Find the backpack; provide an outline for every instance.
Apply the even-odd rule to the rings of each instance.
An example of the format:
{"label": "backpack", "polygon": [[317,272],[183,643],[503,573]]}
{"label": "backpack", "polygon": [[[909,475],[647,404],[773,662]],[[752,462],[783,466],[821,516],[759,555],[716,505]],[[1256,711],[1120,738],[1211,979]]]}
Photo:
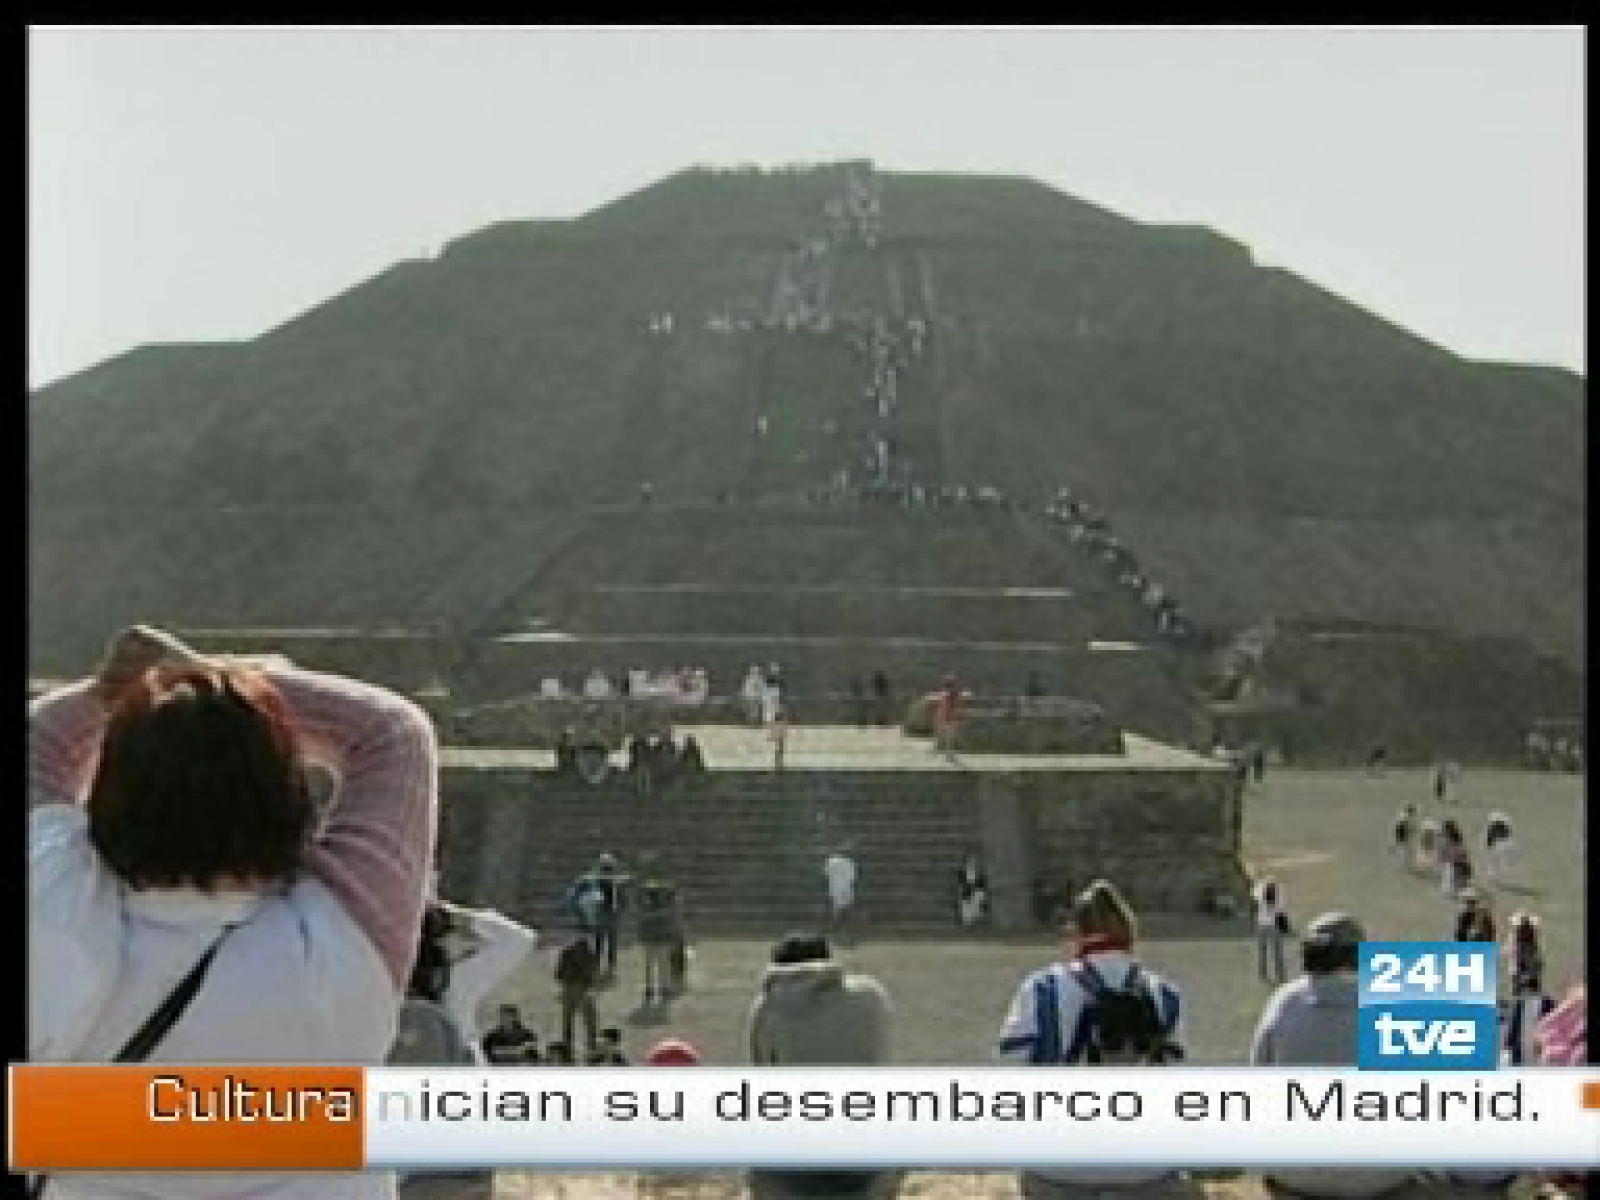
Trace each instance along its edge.
{"label": "backpack", "polygon": [[1090,963],[1081,960],[1072,964],[1071,972],[1088,997],[1074,1042],[1079,1052],[1072,1058],[1094,1066],[1161,1065],[1180,1055],[1170,1041],[1170,1024],[1162,1019],[1154,993],[1137,963],[1131,964],[1125,980],[1118,988],[1109,987]]}
{"label": "backpack", "polygon": [[605,889],[599,880],[591,876],[584,876],[574,884],[569,894],[569,905],[579,922],[585,927],[592,927],[600,922],[606,907],[606,898]]}

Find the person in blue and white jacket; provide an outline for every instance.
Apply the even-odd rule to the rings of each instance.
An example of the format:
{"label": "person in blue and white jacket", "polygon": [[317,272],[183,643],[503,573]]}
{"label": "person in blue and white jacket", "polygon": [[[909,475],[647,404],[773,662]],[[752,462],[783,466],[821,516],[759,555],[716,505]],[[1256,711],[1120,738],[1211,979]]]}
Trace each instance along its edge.
{"label": "person in blue and white jacket", "polygon": [[[1152,1001],[1160,1026],[1162,1051],[1156,1061],[1175,1062],[1184,1057],[1182,996],[1174,985],[1138,963],[1132,952],[1137,936],[1136,916],[1110,882],[1098,879],[1075,898],[1072,911],[1074,942],[1065,961],[1053,963],[1027,976],[1018,988],[1001,1031],[995,1054],[1000,1063],[1054,1067],[1089,1065],[1094,1006],[1091,989],[1097,986],[1114,991],[1142,982]],[[1048,1196],[1061,1188],[1141,1189],[1168,1179],[1172,1173],[1162,1169],[1118,1168],[1078,1168],[1027,1172],[1020,1181],[1024,1197]]]}

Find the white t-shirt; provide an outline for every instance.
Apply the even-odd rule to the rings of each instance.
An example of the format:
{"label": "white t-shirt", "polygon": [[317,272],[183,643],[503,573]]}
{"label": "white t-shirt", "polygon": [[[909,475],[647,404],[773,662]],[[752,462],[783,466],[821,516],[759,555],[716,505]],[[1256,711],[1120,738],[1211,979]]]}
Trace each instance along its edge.
{"label": "white t-shirt", "polygon": [[829,856],[824,865],[824,872],[830,897],[836,907],[847,907],[853,903],[857,874],[856,864],[846,856],[835,854]]}
{"label": "white t-shirt", "polygon": [[1256,923],[1259,928],[1265,930],[1276,928],[1278,922],[1279,914],[1284,911],[1282,903],[1282,894],[1281,889],[1276,894],[1276,900],[1270,903],[1265,899],[1263,894],[1258,890],[1255,896],[1256,914]]}

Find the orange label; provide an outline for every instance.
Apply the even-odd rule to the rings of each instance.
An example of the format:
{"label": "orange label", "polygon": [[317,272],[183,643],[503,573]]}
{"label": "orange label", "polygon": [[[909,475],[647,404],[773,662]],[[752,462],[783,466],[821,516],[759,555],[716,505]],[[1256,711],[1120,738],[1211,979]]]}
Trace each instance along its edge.
{"label": "orange label", "polygon": [[359,1171],[364,1167],[363,1074],[360,1068],[255,1066],[209,1067],[27,1064],[10,1066],[10,1146],[13,1171]]}
{"label": "orange label", "polygon": [[1581,1107],[1590,1111],[1600,1111],[1600,1082],[1585,1082],[1581,1088]]}

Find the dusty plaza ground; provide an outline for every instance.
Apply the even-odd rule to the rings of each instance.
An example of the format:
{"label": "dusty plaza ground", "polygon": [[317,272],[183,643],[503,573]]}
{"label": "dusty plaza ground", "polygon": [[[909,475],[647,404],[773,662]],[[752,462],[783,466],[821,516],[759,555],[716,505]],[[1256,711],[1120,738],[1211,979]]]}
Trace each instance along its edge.
{"label": "dusty plaza ground", "polygon": [[[1434,880],[1401,870],[1385,853],[1392,816],[1408,800],[1431,810],[1428,772],[1269,772],[1263,784],[1251,784],[1246,804],[1245,857],[1252,870],[1271,872],[1282,882],[1293,917],[1298,923],[1323,910],[1341,907],[1362,917],[1373,937],[1432,940],[1450,936],[1453,908]],[[1004,942],[962,939],[953,932],[949,942],[879,943],[867,937],[845,951],[849,962],[883,980],[896,1007],[895,1058],[900,1062],[938,1065],[985,1061],[1015,984],[1056,950],[1049,936]],[[1583,977],[1585,840],[1582,776],[1468,770],[1459,786],[1460,806],[1449,810],[1475,840],[1490,808],[1504,808],[1515,821],[1518,845],[1517,878],[1494,894],[1500,924],[1515,908],[1531,908],[1544,920],[1549,987],[1558,992]],[[1240,1062],[1269,988],[1257,981],[1248,926],[1240,922],[1192,920],[1165,929],[1155,920],[1141,948],[1142,959],[1177,982],[1185,994],[1191,1061],[1210,1063]],[[689,1038],[709,1062],[745,1062],[744,1022],[768,946],[753,942],[711,942],[696,946],[691,993],[678,1001],[665,1024],[639,1024],[634,1011],[640,994],[637,951],[625,946],[619,985],[602,997],[602,1022],[621,1026],[630,1057],[640,1058],[652,1040],[669,1034]],[[549,953],[538,952],[497,999],[515,999],[546,1039],[558,1035]],[[623,1195],[623,1181],[506,1174],[499,1180],[502,1197]],[[998,1177],[914,1176],[901,1194],[949,1199],[1015,1195],[1008,1180]],[[722,1181],[706,1180],[704,1197],[731,1195]],[[1237,1196],[1244,1181],[1227,1184]]]}

